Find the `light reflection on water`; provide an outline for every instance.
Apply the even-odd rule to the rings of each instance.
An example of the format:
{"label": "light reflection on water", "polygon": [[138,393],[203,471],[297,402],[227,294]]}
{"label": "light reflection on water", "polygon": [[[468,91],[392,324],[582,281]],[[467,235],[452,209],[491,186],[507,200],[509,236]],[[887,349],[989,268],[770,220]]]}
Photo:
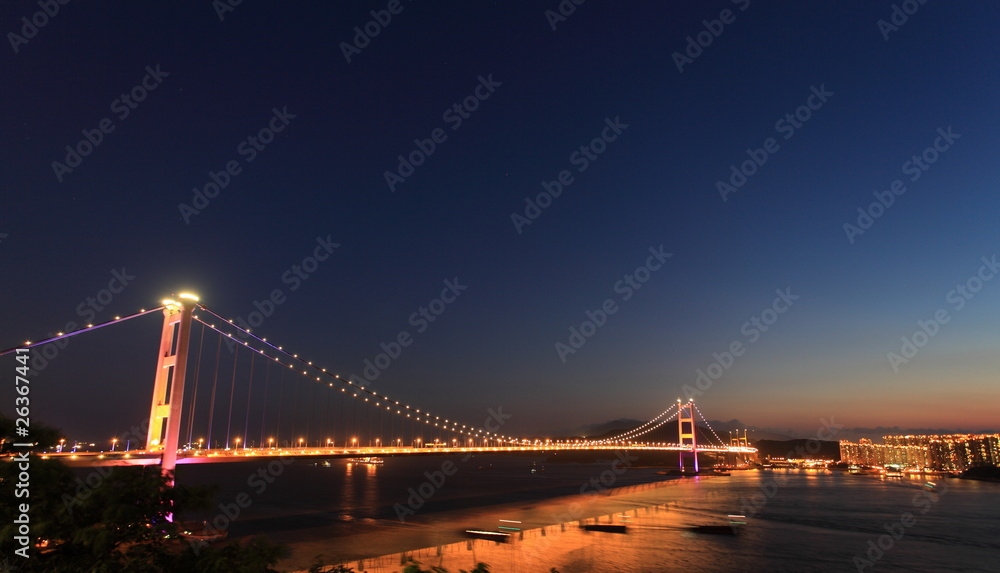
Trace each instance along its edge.
{"label": "light reflection on water", "polygon": [[[458,542],[465,527],[495,528],[498,519],[519,519],[527,530],[561,522],[576,502],[576,518],[636,511],[634,531],[626,535],[572,532],[551,536],[551,544],[534,550],[529,542],[498,549],[497,558],[507,563],[551,563],[540,570],[521,566],[520,571],[574,570],[669,571],[691,566],[703,571],[855,571],[851,561],[908,511],[917,521],[870,571],[910,570],[915,571],[1000,571],[1000,502],[1000,484],[920,476],[885,477],[818,470],[733,471],[732,476],[675,480],[663,486],[619,495],[574,495],[592,478],[608,468],[607,464],[547,464],[545,473],[530,473],[530,459],[478,458],[462,464],[459,457],[419,459],[389,458],[382,467],[332,460],[327,468],[302,461],[292,464],[262,494],[251,493],[253,503],[232,527],[232,538],[262,533],[301,552],[307,559],[319,553],[356,557]],[[183,468],[180,483],[224,483],[219,503],[248,490],[244,481],[254,470],[247,463]],[[426,481],[426,472],[436,472],[447,458],[459,468],[404,525],[396,519],[393,504],[407,504],[408,491]],[[736,537],[706,536],[675,529],[687,525],[719,522],[731,513],[751,513],[746,530]],[[653,469],[635,468],[618,477],[615,488],[664,479]],[[926,497],[924,485],[928,480],[943,483],[935,502]],[[659,504],[672,504],[652,521],[644,511]],[[641,560],[635,567],[622,562],[624,554]]]}

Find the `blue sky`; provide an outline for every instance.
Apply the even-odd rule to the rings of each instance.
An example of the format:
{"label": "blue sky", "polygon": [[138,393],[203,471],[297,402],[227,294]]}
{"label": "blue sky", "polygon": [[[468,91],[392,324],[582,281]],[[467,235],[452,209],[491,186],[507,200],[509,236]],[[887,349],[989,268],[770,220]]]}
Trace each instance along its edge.
{"label": "blue sky", "polygon": [[[995,221],[998,140],[996,6],[925,3],[885,37],[877,22],[893,18],[891,1],[772,6],[757,2],[582,4],[553,27],[545,15],[559,3],[405,3],[348,62],[343,49],[388,3],[243,4],[219,16],[210,5],[63,6],[29,41],[2,50],[12,89],[4,90],[1,244],[4,348],[60,328],[123,267],[136,277],[96,318],[102,320],[154,305],[170,292],[191,288],[219,315],[244,318],[276,288],[286,297],[256,331],[343,375],[358,375],[403,330],[414,338],[369,387],[476,425],[490,407],[511,412],[511,432],[545,432],[620,417],[646,419],[659,413],[735,342],[745,350],[697,399],[709,417],[812,432],[830,415],[850,426],[996,427],[996,319],[1000,282],[987,280],[960,310],[947,297],[1000,251]],[[40,374],[37,414],[74,432],[110,433],[143,417],[158,327],[153,317],[84,343],[81,336]],[[104,118],[115,127],[62,182],[52,166]],[[739,189],[722,199],[716,185],[772,137],[774,150]],[[565,170],[574,178],[529,225],[517,228],[511,219]],[[182,205],[233,160],[240,169],[220,193],[186,221]],[[890,356],[941,308],[949,318],[913,357],[893,368]],[[609,298],[617,309],[575,352],[561,356],[557,347]],[[384,178],[437,129],[446,136],[392,192]],[[614,287],[660,247],[671,255],[628,300]],[[844,232],[898,178],[907,186],[861,236]],[[467,288],[420,332],[410,318],[456,279]],[[315,252],[318,238],[340,245],[293,291],[284,274]],[[771,309],[780,288],[799,297],[756,339],[742,325]],[[915,182],[903,165],[935,144],[941,129],[957,134]],[[39,8],[35,2],[9,2],[0,9],[0,23],[16,35]],[[579,154],[616,119],[624,126],[580,172]],[[158,84],[122,119],[113,101],[144,81]],[[679,72],[675,56],[709,27],[720,32]],[[275,110],[285,110],[280,130],[249,159],[247,138],[272,124]],[[68,400],[80,383],[96,393],[95,416],[80,415]],[[792,133],[776,123],[796,111],[807,119]],[[460,126],[446,110],[472,102]],[[145,79],[158,64],[165,75]]]}

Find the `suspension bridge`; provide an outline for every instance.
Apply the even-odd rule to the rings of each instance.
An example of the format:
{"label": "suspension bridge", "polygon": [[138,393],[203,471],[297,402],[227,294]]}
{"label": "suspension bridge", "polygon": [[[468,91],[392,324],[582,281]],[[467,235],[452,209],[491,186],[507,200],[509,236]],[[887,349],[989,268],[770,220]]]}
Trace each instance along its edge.
{"label": "suspension bridge", "polygon": [[[482,453],[583,450],[588,451],[631,449],[678,452],[680,470],[698,472],[698,453],[751,457],[757,453],[743,438],[727,443],[719,437],[693,400],[678,400],[656,416],[634,428],[597,439],[548,439],[519,437],[498,433],[504,417],[494,412],[481,426],[469,425],[395,399],[302,358],[209,309],[193,294],[179,294],[163,301],[161,306],[99,324],[92,324],[0,352],[0,356],[18,353],[159,312],[163,318],[148,424],[131,435],[140,446],[134,449],[114,439],[108,452],[45,452],[43,456],[58,458],[73,466],[160,465],[166,473],[178,464],[253,461],[275,457],[374,457],[477,452]],[[663,441],[665,425],[677,420],[676,442]],[[698,427],[696,416],[705,427]]]}

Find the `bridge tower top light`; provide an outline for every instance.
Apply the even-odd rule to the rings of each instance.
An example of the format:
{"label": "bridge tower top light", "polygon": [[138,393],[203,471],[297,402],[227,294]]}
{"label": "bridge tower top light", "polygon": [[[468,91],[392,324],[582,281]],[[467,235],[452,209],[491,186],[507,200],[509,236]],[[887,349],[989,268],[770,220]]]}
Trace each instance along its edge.
{"label": "bridge tower top light", "polygon": [[161,301],[161,302],[165,308],[176,311],[181,309],[185,304],[190,305],[194,305],[200,300],[198,296],[189,292],[184,292],[172,296]]}

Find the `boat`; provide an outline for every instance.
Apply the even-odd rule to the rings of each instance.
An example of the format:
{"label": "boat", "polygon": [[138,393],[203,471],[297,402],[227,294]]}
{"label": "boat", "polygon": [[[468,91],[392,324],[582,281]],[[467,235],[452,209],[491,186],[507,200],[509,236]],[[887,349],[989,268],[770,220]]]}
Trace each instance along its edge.
{"label": "boat", "polygon": [[228,534],[227,530],[219,530],[209,526],[206,520],[199,522],[182,522],[178,524],[179,534],[181,538],[189,541],[211,543],[223,540],[227,538]]}
{"label": "boat", "polygon": [[348,463],[352,463],[372,465],[380,465],[384,463],[384,459],[379,457],[359,457],[355,458],[347,458]]}
{"label": "boat", "polygon": [[733,535],[737,535],[737,528],[730,525],[697,525],[688,527],[688,530],[695,533],[710,534]]}
{"label": "boat", "polygon": [[469,538],[491,540],[500,543],[508,543],[511,537],[509,533],[483,530],[465,530],[465,536]]}
{"label": "boat", "polygon": [[626,534],[627,532],[627,525],[603,524],[586,524],[581,526],[581,529],[588,531],[592,531],[613,533]]}
{"label": "boat", "polygon": [[887,477],[903,477],[904,473],[902,467],[898,466],[890,466],[892,465],[884,467],[884,475]]}

